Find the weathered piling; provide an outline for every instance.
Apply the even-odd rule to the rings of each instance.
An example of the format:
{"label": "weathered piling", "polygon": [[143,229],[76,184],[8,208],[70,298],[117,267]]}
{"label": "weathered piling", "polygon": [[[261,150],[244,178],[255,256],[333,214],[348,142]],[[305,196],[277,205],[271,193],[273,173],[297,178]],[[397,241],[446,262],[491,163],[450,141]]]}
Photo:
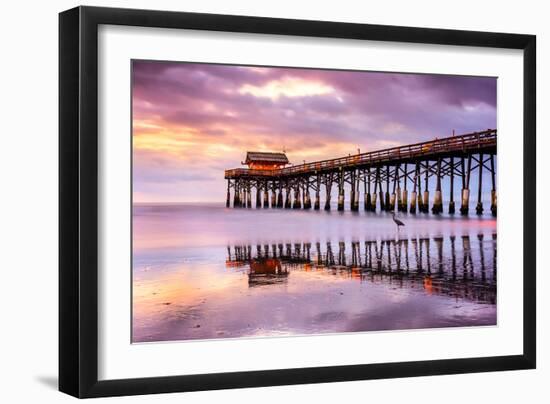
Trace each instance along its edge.
{"label": "weathered piling", "polygon": [[305,185],[304,198],[304,209],[311,209],[312,205],[311,204],[311,200],[310,196],[309,185],[307,184]]}
{"label": "weathered piling", "polygon": [[389,211],[390,209],[390,195],[389,191],[390,187],[390,166],[388,165],[386,169],[386,189],[385,198],[384,202],[385,210]]}
{"label": "weathered piling", "polygon": [[450,159],[450,195],[449,210],[449,214],[454,214],[455,212],[454,191],[454,159],[452,156]]}
{"label": "weathered piling", "polygon": [[424,213],[429,213],[429,163],[427,160],[426,164],[425,175],[425,185],[423,197],[423,202],[422,204]]}
{"label": "weathered piling", "polygon": [[470,180],[471,164],[471,156],[468,156],[468,163],[467,170],[465,170],[464,159],[463,157],[461,162],[462,168],[462,182],[463,184],[461,196],[461,204],[460,213],[463,215],[467,215],[469,211],[469,198],[470,194],[469,187]]}
{"label": "weathered piling", "polygon": [[482,194],[482,183],[483,161],[483,155],[481,152],[479,155],[478,169],[479,167],[478,174],[479,172],[478,183],[478,195],[476,209],[476,214],[480,215],[483,213]]}
{"label": "weathered piling", "polygon": [[239,183],[240,182],[236,181],[234,186],[235,188],[234,192],[233,205],[235,207],[239,207]]}
{"label": "weathered piling", "polygon": [[378,184],[379,195],[380,203],[380,211],[384,211],[385,209],[384,199],[384,195],[382,187],[382,182],[380,174],[380,167],[377,167],[376,175],[376,179]]}
{"label": "weathered piling", "polygon": [[267,183],[264,184],[263,194],[264,198],[263,199],[263,208],[265,209],[269,208],[269,192]]}
{"label": "weathered piling", "polygon": [[437,214],[439,214],[443,212],[443,205],[441,187],[441,159],[438,159],[436,171],[436,188],[434,197],[434,201],[432,209],[432,213]]}
{"label": "weathered piling", "polygon": [[256,208],[261,208],[261,189],[258,185],[256,188]]}
{"label": "weathered piling", "polygon": [[227,190],[226,203],[226,207],[229,208],[230,206],[230,180],[228,180],[227,183]]}
{"label": "weathered piling", "polygon": [[331,193],[333,178],[333,173],[330,173],[330,174],[326,176],[325,190],[326,194],[324,210],[328,212],[331,208]]}
{"label": "weathered piling", "polygon": [[320,210],[320,193],[321,181],[321,177],[318,173],[316,176],[316,184],[315,195],[314,210]]}
{"label": "weathered piling", "polygon": [[338,190],[339,188],[338,201],[337,210],[339,211],[343,211],[344,209],[344,202],[345,198],[344,187],[345,180],[344,179],[344,172],[341,168],[340,170],[338,182]]}
{"label": "weathered piling", "polygon": [[284,207],[283,196],[283,191],[282,182],[279,187],[279,190],[277,200],[277,208],[282,208]]}
{"label": "weathered piling", "polygon": [[291,204],[291,189],[288,183],[286,185],[286,195],[284,206],[285,209],[290,209],[292,205]]}
{"label": "weathered piling", "polygon": [[397,165],[394,170],[393,184],[392,193],[390,197],[390,206],[389,211],[390,211],[394,212],[395,210],[397,200],[397,193],[399,193],[399,186],[397,185],[399,173],[398,174],[399,169],[399,165]]}
{"label": "weathered piling", "polygon": [[277,207],[277,197],[275,188],[272,188],[271,193],[271,208],[273,209]]}
{"label": "weathered piling", "polygon": [[364,184],[364,210],[366,211],[370,211],[371,209],[371,184],[370,169],[369,169],[364,172],[363,180]]}
{"label": "weathered piling", "polygon": [[252,206],[252,191],[250,186],[248,186],[247,189],[247,203],[246,207],[249,208],[253,207]]}
{"label": "weathered piling", "polygon": [[491,177],[492,181],[491,198],[491,212],[493,216],[497,216],[497,200],[496,187],[495,172],[494,161],[494,157],[492,154],[490,157]]}
{"label": "weathered piling", "polygon": [[303,206],[301,206],[300,193],[300,187],[298,186],[296,186],[294,190],[294,202],[292,208],[295,209],[299,209]]}
{"label": "weathered piling", "polygon": [[411,194],[411,199],[409,212],[412,214],[415,214],[417,209],[417,184],[419,172],[419,168],[418,163],[415,163],[415,168],[413,180],[413,190]]}
{"label": "weathered piling", "polygon": [[350,208],[351,212],[356,210],[355,202],[356,192],[358,192],[358,190],[356,190],[356,182],[355,180],[356,174],[355,170],[354,170],[350,172],[350,184],[351,188],[350,195]]}
{"label": "weathered piling", "polygon": [[408,177],[407,164],[405,164],[403,174],[404,174],[403,181],[403,189],[400,193],[399,190],[399,186],[398,189],[398,207],[399,211],[403,212],[407,212],[408,204],[407,179]]}

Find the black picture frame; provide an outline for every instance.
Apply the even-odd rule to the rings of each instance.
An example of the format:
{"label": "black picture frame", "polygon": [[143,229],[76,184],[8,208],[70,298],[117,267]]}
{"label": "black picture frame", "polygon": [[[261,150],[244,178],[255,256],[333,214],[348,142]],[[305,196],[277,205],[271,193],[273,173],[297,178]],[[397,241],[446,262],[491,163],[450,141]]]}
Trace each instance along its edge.
{"label": "black picture frame", "polygon": [[[109,8],[78,7],[59,14],[59,346],[59,390],[79,398],[283,385],[494,371],[535,368],[536,364],[536,160],[536,37],[532,35],[463,31],[287,19]],[[523,221],[523,351],[521,355],[390,363],[288,369],[98,381],[98,78],[98,28],[100,24],[315,37],[516,49],[523,50],[524,69],[523,176]]]}

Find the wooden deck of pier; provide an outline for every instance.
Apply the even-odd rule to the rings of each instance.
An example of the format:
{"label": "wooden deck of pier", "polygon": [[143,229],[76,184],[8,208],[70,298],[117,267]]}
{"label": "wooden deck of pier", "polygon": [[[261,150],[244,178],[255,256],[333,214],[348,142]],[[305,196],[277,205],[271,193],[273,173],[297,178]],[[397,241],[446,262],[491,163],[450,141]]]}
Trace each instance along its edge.
{"label": "wooden deck of pier", "polygon": [[[230,189],[234,190],[233,207],[252,207],[251,192],[256,189],[256,207],[269,207],[276,208],[311,208],[310,188],[315,194],[314,209],[320,209],[320,189],[325,188],[325,209],[330,210],[331,192],[333,184],[338,188],[338,210],[344,210],[345,193],[344,184],[350,184],[350,210],[359,210],[360,183],[364,184],[364,210],[377,211],[377,194],[380,195],[380,210],[392,211],[429,212],[429,201],[428,179],[434,175],[437,179],[432,211],[436,214],[443,212],[443,202],[441,192],[441,179],[449,175],[451,181],[449,212],[454,214],[454,181],[456,177],[462,180],[461,205],[460,213],[468,214],[470,177],[473,171],[478,170],[478,199],[475,212],[480,214],[484,211],[481,199],[482,173],[484,169],[492,174],[491,212],[496,216],[496,192],[494,158],[497,151],[497,132],[495,128],[483,131],[437,139],[375,151],[281,168],[263,170],[239,168],[224,171],[228,183],[226,205],[230,206]],[[407,188],[408,182],[413,189],[409,207]],[[425,187],[422,195],[422,181]],[[383,190],[384,182],[386,186],[385,194]],[[374,185],[374,194],[370,191]]]}

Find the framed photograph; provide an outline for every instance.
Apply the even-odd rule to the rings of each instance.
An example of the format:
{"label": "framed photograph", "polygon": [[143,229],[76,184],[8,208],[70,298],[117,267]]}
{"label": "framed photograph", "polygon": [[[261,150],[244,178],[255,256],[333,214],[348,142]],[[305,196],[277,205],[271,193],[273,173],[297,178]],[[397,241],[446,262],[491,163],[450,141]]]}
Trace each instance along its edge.
{"label": "framed photograph", "polygon": [[536,359],[535,322],[535,71],[536,39],[527,35],[173,12],[80,7],[60,13],[59,75],[60,89],[60,256],[59,390],[79,398],[478,372],[535,368]]}

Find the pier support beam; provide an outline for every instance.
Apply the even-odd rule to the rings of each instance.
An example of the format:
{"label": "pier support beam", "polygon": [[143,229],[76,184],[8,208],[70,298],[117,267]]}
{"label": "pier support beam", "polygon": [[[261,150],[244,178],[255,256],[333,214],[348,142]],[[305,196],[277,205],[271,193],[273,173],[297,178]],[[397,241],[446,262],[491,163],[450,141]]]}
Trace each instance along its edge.
{"label": "pier support beam", "polygon": [[461,194],[461,206],[460,211],[461,215],[467,215],[469,211],[469,198],[470,194],[469,187],[471,167],[471,155],[468,158],[468,165],[466,171],[464,164],[464,157],[461,162],[462,168],[462,178],[463,186]]}
{"label": "pier support beam", "polygon": [[256,208],[261,208],[261,188],[259,184],[257,184],[256,187]]}
{"label": "pier support beam", "polygon": [[494,159],[494,155],[491,155],[490,157],[491,177],[492,181],[491,200],[491,212],[493,216],[497,216],[497,200],[496,185],[495,176]]}
{"label": "pier support beam", "polygon": [[304,209],[311,209],[311,201],[309,187],[309,179],[306,178],[306,181],[304,193],[304,201],[303,205]]}
{"label": "pier support beam", "polygon": [[432,213],[435,214],[439,214],[443,212],[443,206],[441,186],[441,159],[439,158],[437,163],[436,176],[436,189],[434,197],[434,201],[432,209]]}
{"label": "pier support beam", "polygon": [[483,161],[483,155],[481,152],[479,155],[478,169],[479,167],[478,188],[478,195],[476,209],[476,214],[480,215],[483,213],[482,194],[482,183]]}
{"label": "pier support beam", "polygon": [[449,214],[454,214],[455,212],[454,191],[454,159],[452,156],[450,159],[450,195],[449,210]]}
{"label": "pier support beam", "polygon": [[320,176],[321,175],[317,174],[316,182],[315,199],[314,206],[314,210],[320,210],[320,189],[321,183]]}
{"label": "pier support beam", "polygon": [[283,199],[283,188],[281,183],[279,186],[279,188],[277,202],[277,208],[283,208],[284,204]]}
{"label": "pier support beam", "polygon": [[291,189],[287,182],[286,187],[286,195],[284,207],[286,209],[290,209],[291,207]]}
{"label": "pier support beam", "polygon": [[350,209],[353,211],[358,211],[359,209],[359,177],[358,172],[355,170],[351,172],[350,178],[351,186],[350,205]]}
{"label": "pier support beam", "polygon": [[271,192],[271,208],[274,209],[277,207],[277,198],[275,185],[273,185]]}
{"label": "pier support beam", "polygon": [[389,211],[390,209],[391,211],[390,204],[390,195],[389,191],[390,185],[390,169],[389,164],[386,169],[386,184],[385,203],[385,210]]}
{"label": "pier support beam", "polygon": [[263,206],[264,209],[269,208],[269,194],[267,181],[264,185],[264,190],[263,188],[264,193]]}
{"label": "pier support beam", "polygon": [[417,201],[417,188],[419,172],[419,167],[418,163],[416,163],[415,168],[414,181],[413,186],[413,190],[411,194],[411,199],[409,212],[413,214],[415,214],[417,210],[417,205],[416,207]]}
{"label": "pier support beam", "polygon": [[227,183],[227,190],[226,203],[226,207],[229,208],[230,206],[230,180],[228,180]]}
{"label": "pier support beam", "polygon": [[[384,199],[384,195],[382,187],[382,182],[380,174],[380,167],[377,167],[376,172],[376,180],[378,188],[379,193],[380,205],[380,211],[384,211],[385,210]],[[374,210],[376,210],[376,197],[374,197]]]}
{"label": "pier support beam", "polygon": [[395,207],[397,198],[397,194],[400,194],[399,183],[398,185],[399,169],[399,165],[397,165],[394,169],[393,186],[392,193],[390,199],[390,211],[395,212]]}
{"label": "pier support beam", "polygon": [[326,194],[324,210],[328,212],[331,208],[331,200],[332,180],[332,174],[327,174],[325,180],[325,188]]}
{"label": "pier support beam", "polygon": [[398,184],[398,189],[397,187],[398,196],[398,211],[402,212],[406,212],[408,203],[407,202],[407,167],[406,163],[403,171],[404,175],[404,179],[403,184],[404,184],[404,188],[402,191],[400,187],[401,182],[399,177]]}
{"label": "pier support beam", "polygon": [[370,211],[371,209],[371,183],[370,168],[365,171],[363,179],[364,183],[364,210],[366,211]]}
{"label": "pier support beam", "polygon": [[247,186],[247,199],[246,206],[247,208],[251,208],[252,206],[252,193],[250,183],[248,183]]}
{"label": "pier support beam", "polygon": [[300,190],[300,186],[298,185],[297,184],[294,190],[294,203],[292,207],[294,209],[301,209]]}
{"label": "pier support beam", "polygon": [[404,187],[402,192],[401,207],[401,211],[403,212],[407,212],[408,206],[408,192],[407,188],[408,176],[408,168],[407,164],[405,164],[404,177]]}
{"label": "pier support beam", "polygon": [[426,162],[425,177],[425,185],[423,199],[423,212],[425,213],[429,213],[429,161]]}
{"label": "pier support beam", "polygon": [[239,185],[238,181],[235,181],[234,186],[234,191],[233,206],[234,208],[239,207],[239,194],[240,190],[239,189]]}
{"label": "pier support beam", "polygon": [[337,210],[339,211],[343,211],[344,209],[344,202],[345,198],[344,189],[344,170],[340,169],[338,185],[339,190],[338,201]]}
{"label": "pier support beam", "polygon": [[353,211],[354,211],[355,190],[355,170],[353,171],[351,171],[349,176],[350,178],[350,210]]}

